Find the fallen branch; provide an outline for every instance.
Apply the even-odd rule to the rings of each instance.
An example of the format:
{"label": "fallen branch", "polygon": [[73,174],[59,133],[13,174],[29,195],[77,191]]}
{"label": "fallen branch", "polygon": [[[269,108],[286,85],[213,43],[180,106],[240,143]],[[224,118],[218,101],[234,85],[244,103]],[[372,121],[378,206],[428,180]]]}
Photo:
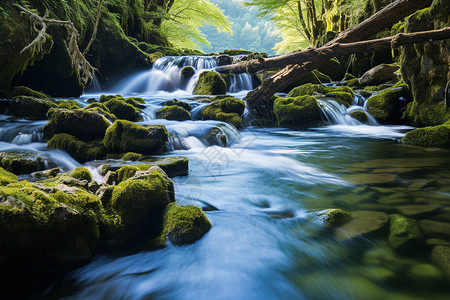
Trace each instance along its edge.
{"label": "fallen branch", "polygon": [[79,36],[78,31],[75,26],[71,21],[65,21],[53,19],[49,19],[46,17],[42,17],[26,9],[18,4],[12,4],[19,9],[25,12],[34,23],[40,25],[41,29],[35,39],[29,44],[21,50],[21,54],[33,47],[36,47],[38,51],[42,51],[42,45],[46,39],[46,31],[49,26],[65,26],[69,31],[69,40],[66,46],[73,66],[79,71],[83,83],[87,84],[88,80],[92,80],[94,74],[97,69],[91,66],[79,49],[77,41]]}
{"label": "fallen branch", "polygon": [[97,8],[96,19],[91,37],[91,38],[88,43],[82,54],[84,56],[88,53],[90,48],[96,37],[97,31],[98,31],[98,27],[101,15],[102,1],[103,0],[99,0]]}

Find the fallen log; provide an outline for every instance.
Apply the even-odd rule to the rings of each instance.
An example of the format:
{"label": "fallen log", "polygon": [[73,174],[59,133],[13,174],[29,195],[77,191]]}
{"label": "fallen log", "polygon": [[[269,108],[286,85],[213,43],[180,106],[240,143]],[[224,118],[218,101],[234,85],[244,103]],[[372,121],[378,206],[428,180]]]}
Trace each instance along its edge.
{"label": "fallen log", "polygon": [[[303,76],[327,62],[332,54],[326,54],[317,55],[312,59],[305,60],[305,52],[310,53],[315,52],[320,53],[333,47],[340,48],[336,44],[352,43],[368,39],[385,28],[389,27],[418,10],[431,4],[432,0],[397,0],[376,13],[369,18],[357,25],[341,33],[334,39],[322,47],[316,49],[312,48],[302,52],[295,52],[282,57],[277,58],[278,63],[276,67],[286,67],[273,76],[263,81],[261,85],[247,94],[245,98],[248,107],[250,111],[258,111],[258,106],[264,107],[264,102],[280,90],[287,87]],[[269,61],[273,61],[275,58],[263,60],[255,60],[247,63],[245,69],[251,71],[265,69]],[[224,66],[220,70],[225,71]],[[332,57],[340,55],[338,54],[331,56]],[[240,73],[234,71],[232,73]]]}

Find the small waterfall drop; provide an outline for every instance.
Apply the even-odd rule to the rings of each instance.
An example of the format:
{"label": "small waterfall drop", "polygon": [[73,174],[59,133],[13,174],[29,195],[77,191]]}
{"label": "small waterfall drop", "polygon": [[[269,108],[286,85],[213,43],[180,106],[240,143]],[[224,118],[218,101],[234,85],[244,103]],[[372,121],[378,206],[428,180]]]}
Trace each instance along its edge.
{"label": "small waterfall drop", "polygon": [[[192,94],[194,88],[201,72],[208,70],[212,71],[217,65],[216,58],[208,56],[183,56],[179,57],[173,56],[167,56],[159,59],[154,63],[152,69],[139,72],[128,77],[117,84],[109,92],[113,93],[128,94],[137,94],[146,95],[155,94],[160,92],[171,93]],[[230,75],[230,85],[227,92],[236,93],[245,90],[249,90],[253,89],[253,85],[251,75],[245,74]],[[184,77],[181,73],[182,68],[191,66],[195,72],[190,78]]]}

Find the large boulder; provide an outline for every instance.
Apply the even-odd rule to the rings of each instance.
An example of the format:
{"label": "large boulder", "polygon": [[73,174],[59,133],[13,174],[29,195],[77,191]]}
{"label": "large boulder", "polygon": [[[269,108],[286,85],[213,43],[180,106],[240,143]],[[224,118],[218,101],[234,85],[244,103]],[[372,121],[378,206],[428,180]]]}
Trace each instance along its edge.
{"label": "large boulder", "polygon": [[55,104],[47,100],[37,99],[33,97],[25,96],[18,96],[11,101],[10,108],[12,114],[18,117],[22,117],[31,120],[43,120],[47,119],[47,113],[51,108],[56,106]]}
{"label": "large boulder", "polygon": [[198,118],[205,119],[222,121],[233,125],[237,128],[241,127],[242,120],[241,117],[245,109],[245,102],[239,99],[231,97],[226,97],[218,100],[215,100],[210,104],[204,107],[199,114]]}
{"label": "large boulder", "polygon": [[193,91],[194,94],[203,95],[221,95],[226,93],[227,89],[226,83],[222,77],[218,73],[211,71],[205,71],[200,74],[197,83]]}
{"label": "large boulder", "polygon": [[43,128],[44,136],[47,140],[51,139],[55,134],[64,133],[72,135],[82,140],[94,140],[101,139],[105,136],[106,129],[110,126],[110,122],[104,118],[101,114],[87,110],[77,109],[73,110],[63,109],[56,108],[58,109],[51,109],[47,114],[50,120]]}
{"label": "large boulder", "polygon": [[118,119],[122,119],[132,121],[139,121],[140,119],[139,109],[137,108],[133,105],[126,102],[128,100],[126,100],[121,97],[119,98],[113,98],[106,102],[104,102],[104,104],[109,111],[111,113],[115,115]]}
{"label": "large boulder", "polygon": [[440,125],[438,126],[419,128],[411,131],[406,134],[401,140],[403,142],[407,144],[411,144],[428,147],[445,147],[450,148],[450,126],[444,125]]}
{"label": "large boulder", "polygon": [[119,153],[134,152],[145,154],[160,154],[167,144],[169,135],[165,127],[161,125],[148,126],[144,126],[125,120],[116,120],[114,124],[107,129],[104,139],[104,144],[109,152]]}
{"label": "large boulder", "polygon": [[191,111],[192,108],[190,104],[186,102],[175,99],[167,101],[161,103],[161,105],[166,106],[178,106],[183,108],[188,111]]}
{"label": "large boulder", "polygon": [[401,124],[405,122],[402,119],[403,113],[410,98],[410,93],[408,88],[404,85],[402,86],[386,89],[375,95],[374,95],[367,100],[366,108],[368,113],[372,115],[378,122],[385,124]]}
{"label": "large boulder", "polygon": [[208,232],[212,225],[200,207],[190,205],[186,206],[178,206],[177,203],[172,203],[167,207],[164,218],[163,229],[163,236],[174,244],[178,245],[192,243],[199,239]]}
{"label": "large boulder", "polygon": [[396,71],[400,68],[397,65],[381,64],[371,69],[365,73],[363,75],[359,80],[359,81],[362,86],[377,85],[393,80],[396,77],[394,73]]}
{"label": "large boulder", "polygon": [[274,112],[278,121],[278,126],[290,128],[299,128],[319,125],[322,121],[321,112],[316,98],[311,96],[297,96],[299,97],[277,98],[274,103]]}
{"label": "large boulder", "polygon": [[177,105],[172,105],[174,106],[166,106],[160,109],[156,112],[156,117],[159,119],[175,120],[180,121],[191,120],[191,116],[189,112],[185,109]]}

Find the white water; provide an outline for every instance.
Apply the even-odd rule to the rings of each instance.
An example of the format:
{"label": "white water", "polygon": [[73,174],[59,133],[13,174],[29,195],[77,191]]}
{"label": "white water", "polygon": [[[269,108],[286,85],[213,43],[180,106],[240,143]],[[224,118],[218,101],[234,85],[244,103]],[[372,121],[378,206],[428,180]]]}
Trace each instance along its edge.
{"label": "white water", "polygon": [[[112,93],[117,93],[130,95],[134,94],[147,95],[170,93],[175,93],[179,95],[191,95],[198,80],[199,75],[204,71],[212,71],[217,65],[216,61],[213,57],[201,56],[184,56],[180,57],[165,57],[158,59],[150,70],[145,70],[129,76],[117,83],[112,89],[107,92]],[[252,79],[250,75],[246,74],[230,75],[230,86],[227,92],[236,93],[245,90],[249,90],[253,89]],[[181,70],[187,66],[194,67],[195,73],[188,81],[181,75]]]}

